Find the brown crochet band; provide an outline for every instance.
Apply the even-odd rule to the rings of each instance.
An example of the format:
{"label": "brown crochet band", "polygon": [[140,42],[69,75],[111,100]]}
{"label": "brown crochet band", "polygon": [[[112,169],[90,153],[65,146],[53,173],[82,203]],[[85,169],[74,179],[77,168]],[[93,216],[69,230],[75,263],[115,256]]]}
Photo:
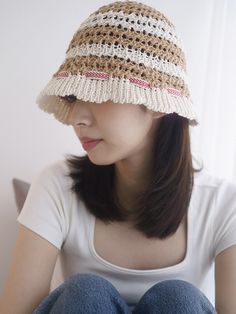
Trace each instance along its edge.
{"label": "brown crochet band", "polygon": [[162,13],[151,7],[136,1],[117,1],[101,7],[87,18],[81,25],[73,37],[66,52],[66,58],[49,82],[37,98],[37,102],[42,110],[54,114],[55,118],[65,124],[69,124],[67,120],[70,109],[70,104],[63,101],[58,96],[74,95],[81,100],[100,103],[110,100],[116,103],[131,103],[137,105],[143,104],[150,110],[168,113],[176,113],[189,119],[189,124],[193,126],[198,125],[197,116],[193,108],[188,87],[186,72],[186,62],[181,42],[176,33],[175,27]]}

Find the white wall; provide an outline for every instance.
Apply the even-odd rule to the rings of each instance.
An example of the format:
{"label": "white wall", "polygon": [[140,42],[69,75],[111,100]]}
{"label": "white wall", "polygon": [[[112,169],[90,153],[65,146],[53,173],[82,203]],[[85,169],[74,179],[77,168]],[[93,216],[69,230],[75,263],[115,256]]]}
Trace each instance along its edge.
{"label": "white wall", "polygon": [[[11,181],[14,176],[30,182],[42,167],[54,160],[61,159],[65,153],[83,154],[84,153],[71,128],[58,123],[53,117],[39,110],[35,104],[35,99],[40,90],[45,85],[64,59],[66,49],[74,33],[85,18],[96,9],[110,1],[94,0],[83,2],[76,0],[46,0],[36,1],[24,0],[20,1],[6,0],[0,0],[1,7],[0,16],[0,37],[1,69],[0,82],[1,94],[0,117],[1,168],[0,195],[0,290],[5,278],[13,248],[18,227],[16,222],[17,212],[13,196]],[[223,67],[222,61],[226,58],[232,58],[232,50],[236,48],[232,43],[232,27],[231,23],[235,17],[232,12],[236,12],[235,1],[217,0],[177,0],[147,0],[146,3],[154,6],[168,16],[174,23],[184,43],[188,64],[188,70],[190,85],[201,125],[191,130],[193,139],[193,149],[202,154],[206,162],[206,166],[213,171],[236,179],[236,166],[234,162],[236,155],[236,134],[232,114],[233,106],[230,91],[222,93],[224,84],[224,91],[234,87],[233,82],[228,79],[233,67]],[[221,125],[222,112],[216,111],[214,115],[214,125],[209,124],[213,121],[208,111],[213,110],[215,101],[222,104],[222,110],[228,111],[224,118],[224,126],[230,126],[228,143],[225,150],[221,148],[216,151],[216,134],[212,130],[216,131],[221,145],[225,145]],[[217,32],[221,38],[221,48],[222,42],[230,45],[217,52],[211,50],[220,48],[216,36]],[[214,293],[211,280],[209,283],[208,296],[214,303]],[[219,63],[215,69],[212,57]],[[216,95],[211,94],[216,88],[220,89]],[[211,140],[215,140],[211,147],[207,148]],[[232,153],[229,160],[228,152]]]}

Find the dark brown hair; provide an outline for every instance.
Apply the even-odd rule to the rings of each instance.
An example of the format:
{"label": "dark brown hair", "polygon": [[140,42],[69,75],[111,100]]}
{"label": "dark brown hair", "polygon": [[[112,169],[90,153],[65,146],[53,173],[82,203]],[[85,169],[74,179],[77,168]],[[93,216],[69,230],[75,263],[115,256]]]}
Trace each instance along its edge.
{"label": "dark brown hair", "polygon": [[152,177],[146,189],[137,196],[134,208],[131,215],[119,204],[114,187],[114,183],[115,165],[97,165],[92,163],[87,156],[66,155],[66,161],[70,171],[68,175],[72,178],[73,182],[71,189],[84,203],[90,213],[107,223],[114,221],[124,221],[132,219],[134,227],[141,232],[148,238],[156,238],[163,239],[175,233],[186,214],[188,210],[194,182],[194,172],[199,172],[204,168],[198,169],[193,169],[190,141],[189,124],[189,120],[174,113],[162,116],[155,138],[153,152],[155,161],[152,166]]}

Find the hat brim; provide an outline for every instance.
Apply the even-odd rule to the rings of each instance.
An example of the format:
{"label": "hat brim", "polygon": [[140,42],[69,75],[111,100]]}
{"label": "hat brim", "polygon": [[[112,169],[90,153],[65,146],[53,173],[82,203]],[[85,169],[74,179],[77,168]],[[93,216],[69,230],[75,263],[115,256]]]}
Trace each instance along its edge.
{"label": "hat brim", "polygon": [[99,79],[92,79],[85,76],[86,75],[70,75],[66,77],[53,77],[37,97],[36,102],[43,111],[53,114],[56,119],[64,124],[69,125],[68,117],[71,108],[70,104],[62,101],[59,96],[74,95],[79,99],[86,101],[100,103],[110,100],[116,103],[129,103],[137,105],[143,105],[151,110],[169,114],[170,113],[176,113],[181,116],[185,117],[189,119],[189,125],[194,126],[199,124],[195,110],[193,108],[193,103],[191,99],[184,96],[175,95],[166,89],[162,89],[157,87],[153,88],[146,88],[138,86],[130,81],[130,79],[109,77],[109,78],[103,80]]}

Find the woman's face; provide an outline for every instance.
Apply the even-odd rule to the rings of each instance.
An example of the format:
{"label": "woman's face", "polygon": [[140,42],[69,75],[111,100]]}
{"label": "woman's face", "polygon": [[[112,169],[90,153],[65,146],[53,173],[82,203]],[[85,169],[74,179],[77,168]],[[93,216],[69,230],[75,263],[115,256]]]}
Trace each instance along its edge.
{"label": "woman's face", "polygon": [[147,153],[153,138],[152,133],[156,127],[158,118],[165,114],[158,112],[154,112],[148,109],[144,106],[139,105],[115,103],[109,100],[102,103],[89,102],[75,99],[70,102],[72,107],[69,116],[69,122],[72,126],[78,138],[84,137],[88,137],[102,140],[99,144],[87,152],[89,159],[94,163],[98,165],[106,165],[118,162],[118,161],[142,154]]}

